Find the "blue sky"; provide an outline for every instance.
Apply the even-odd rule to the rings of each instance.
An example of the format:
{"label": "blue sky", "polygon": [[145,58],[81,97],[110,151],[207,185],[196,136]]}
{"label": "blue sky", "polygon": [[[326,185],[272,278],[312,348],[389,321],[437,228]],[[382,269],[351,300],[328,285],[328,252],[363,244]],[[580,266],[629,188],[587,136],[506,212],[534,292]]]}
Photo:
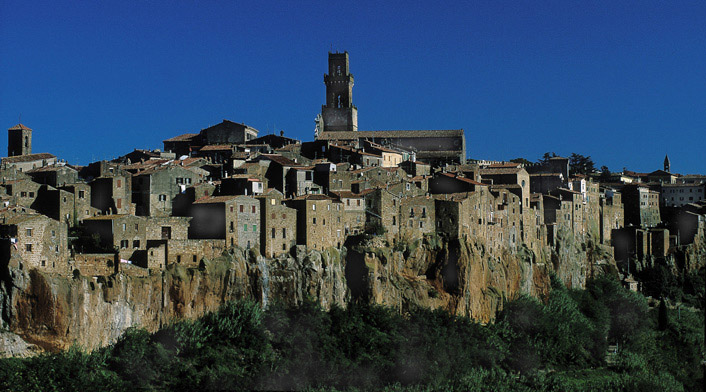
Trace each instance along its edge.
{"label": "blue sky", "polygon": [[[413,2],[317,2],[163,1],[37,2],[1,0],[0,7],[0,125],[8,128],[19,121],[34,129],[34,152],[50,152],[77,164],[116,157],[137,148],[162,148],[162,139],[199,130],[226,119],[249,124],[264,134],[284,129],[285,135],[305,140],[313,139],[314,118],[324,102],[324,77],[328,50],[349,51],[355,82],[353,101],[358,108],[360,130],[405,129],[465,129],[469,157],[487,159],[538,158],[548,150],[564,156],[574,152],[592,156],[597,165],[606,165],[612,170],[652,171],[661,167],[665,152],[669,154],[674,172],[706,174],[706,1],[561,1]],[[1,137],[0,152],[6,152],[6,138]]]}

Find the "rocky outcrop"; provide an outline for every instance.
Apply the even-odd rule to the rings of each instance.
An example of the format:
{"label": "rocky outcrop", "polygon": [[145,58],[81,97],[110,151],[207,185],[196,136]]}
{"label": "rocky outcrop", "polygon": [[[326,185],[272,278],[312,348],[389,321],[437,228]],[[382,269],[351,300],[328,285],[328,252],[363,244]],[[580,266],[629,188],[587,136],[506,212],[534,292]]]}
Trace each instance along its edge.
{"label": "rocky outcrop", "polygon": [[589,244],[581,244],[569,236],[562,237],[556,247],[536,254],[523,246],[518,249],[489,249],[480,241],[448,240],[431,235],[421,240],[391,246],[378,237],[349,244],[341,251],[332,248],[322,251],[309,251],[298,245],[291,254],[274,259],[263,258],[255,252],[233,251],[213,260],[204,260],[197,269],[172,264],[160,274],[137,276],[120,273],[104,277],[66,277],[8,267],[4,272],[0,292],[3,327],[12,333],[0,336],[0,355],[30,354],[35,346],[47,350],[65,349],[73,344],[89,349],[112,343],[128,328],[134,325],[152,331],[181,319],[198,317],[217,308],[225,301],[251,297],[266,306],[276,302],[289,306],[313,299],[326,309],[334,305],[344,306],[351,301],[363,301],[397,307],[402,312],[414,306],[441,308],[485,322],[491,321],[505,301],[521,294],[544,298],[550,289],[550,277],[554,274],[569,286],[582,287],[589,276],[614,265],[610,253]]}
{"label": "rocky outcrop", "polygon": [[105,277],[63,276],[46,274],[33,270],[9,269],[0,294],[4,327],[13,333],[0,336],[0,355],[17,355],[21,347],[14,344],[15,349],[2,349],[20,340],[47,350],[65,349],[74,344],[90,349],[114,342],[128,327],[135,326],[154,331],[177,320],[198,317],[209,311],[214,311],[225,301],[248,297],[256,299],[266,305],[274,300],[289,305],[295,305],[307,298],[317,299],[325,308],[335,304],[344,306],[348,298],[343,265],[339,252],[333,249],[322,252],[307,252],[298,246],[294,255],[275,259],[266,259],[254,254],[247,255],[243,252],[228,253],[213,261],[203,261],[198,269],[172,265],[161,274],[138,277],[120,273]]}

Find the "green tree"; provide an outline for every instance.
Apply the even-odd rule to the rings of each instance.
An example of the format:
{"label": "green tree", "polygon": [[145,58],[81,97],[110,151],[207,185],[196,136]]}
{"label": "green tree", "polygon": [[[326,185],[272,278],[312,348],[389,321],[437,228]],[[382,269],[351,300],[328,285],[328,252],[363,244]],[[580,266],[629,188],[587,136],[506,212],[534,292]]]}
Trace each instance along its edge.
{"label": "green tree", "polygon": [[572,153],[569,158],[570,170],[570,175],[574,175],[579,174],[587,175],[591,174],[595,171],[594,164],[590,156],[585,156],[576,153]]}

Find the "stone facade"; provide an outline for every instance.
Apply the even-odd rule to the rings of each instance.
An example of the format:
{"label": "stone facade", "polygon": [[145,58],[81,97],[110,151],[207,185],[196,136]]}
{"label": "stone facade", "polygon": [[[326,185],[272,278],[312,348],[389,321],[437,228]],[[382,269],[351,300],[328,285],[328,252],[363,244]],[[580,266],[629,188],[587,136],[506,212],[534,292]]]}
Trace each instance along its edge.
{"label": "stone facade", "polygon": [[228,247],[238,246],[246,250],[259,244],[260,236],[260,204],[258,200],[247,196],[212,196],[197,200],[192,206],[191,213],[193,218],[189,230],[189,237],[197,239],[224,239]]}
{"label": "stone facade", "polygon": [[132,201],[135,203],[136,213],[143,216],[168,216],[172,214],[172,202],[175,197],[186,192],[186,188],[201,181],[208,174],[204,171],[197,168],[187,168],[180,165],[168,165],[146,170],[132,176]]}
{"label": "stone facade", "polygon": [[296,245],[297,217],[297,211],[282,204],[283,200],[282,193],[274,189],[270,189],[264,194],[258,197],[260,204],[260,210],[261,214],[260,221],[262,225],[260,239],[261,253],[266,257],[276,257],[281,254],[289,252],[292,247]]}
{"label": "stone facade", "polygon": [[41,271],[66,275],[70,273],[68,262],[67,225],[42,215],[36,214],[1,214],[0,219],[0,235],[2,251],[1,256],[5,262],[14,263],[22,269],[37,269]]}

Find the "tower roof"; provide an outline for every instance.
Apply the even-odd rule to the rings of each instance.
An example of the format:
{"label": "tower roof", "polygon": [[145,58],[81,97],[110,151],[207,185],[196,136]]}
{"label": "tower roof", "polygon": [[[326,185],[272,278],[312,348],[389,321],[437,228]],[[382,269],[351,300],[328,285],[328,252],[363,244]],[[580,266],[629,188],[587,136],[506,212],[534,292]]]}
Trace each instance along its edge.
{"label": "tower roof", "polygon": [[18,123],[18,124],[8,129],[9,130],[33,130],[20,123]]}
{"label": "tower roof", "polygon": [[665,155],[664,163],[665,165],[669,165],[670,163],[670,159],[669,161],[668,155]]}

